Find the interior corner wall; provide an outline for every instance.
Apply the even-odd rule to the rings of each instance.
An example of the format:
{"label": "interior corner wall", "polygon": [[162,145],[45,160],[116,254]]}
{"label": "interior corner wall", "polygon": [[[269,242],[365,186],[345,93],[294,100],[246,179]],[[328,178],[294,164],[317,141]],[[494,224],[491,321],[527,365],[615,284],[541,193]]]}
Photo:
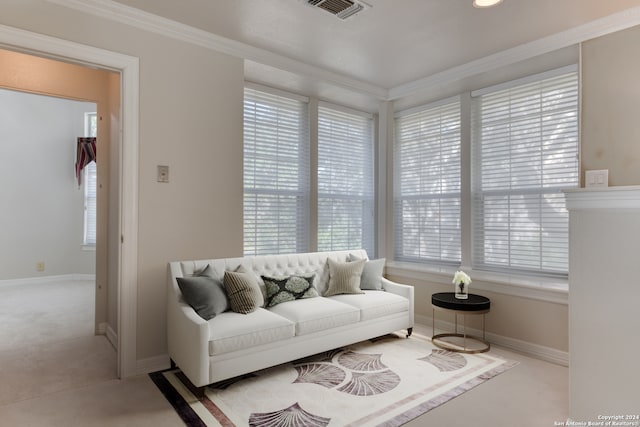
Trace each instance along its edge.
{"label": "interior corner wall", "polygon": [[[5,89],[0,89],[0,187],[0,199],[4,205],[0,212],[0,221],[3,225],[0,240],[0,280],[76,274],[95,274],[95,252],[83,250],[83,221],[84,191],[75,180],[74,165],[77,136],[84,136],[85,113],[95,111],[95,103],[80,102]],[[44,271],[38,271],[35,265],[40,262],[44,263]]]}
{"label": "interior corner wall", "polygon": [[[184,259],[233,257],[242,255],[242,206],[243,202],[242,165],[244,63],[241,59],[64,7],[44,0],[31,0],[27,2],[3,2],[0,23],[6,25],[112,51],[139,58],[138,249],[136,359],[143,361],[166,355],[166,270],[168,261]],[[159,183],[156,179],[158,165],[169,165],[169,183]]]}
{"label": "interior corner wall", "polygon": [[629,28],[582,43],[582,70],[581,165],[583,171],[590,170],[609,169],[609,186],[640,185],[640,101],[640,56],[637,51],[640,44],[640,26]]}

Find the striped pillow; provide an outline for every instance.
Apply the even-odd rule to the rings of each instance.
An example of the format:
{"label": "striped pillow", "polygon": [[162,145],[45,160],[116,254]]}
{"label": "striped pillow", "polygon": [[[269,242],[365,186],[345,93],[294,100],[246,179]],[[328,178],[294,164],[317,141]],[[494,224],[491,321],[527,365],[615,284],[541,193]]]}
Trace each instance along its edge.
{"label": "striped pillow", "polygon": [[241,266],[237,271],[233,272],[229,271],[225,271],[224,278],[224,285],[232,312],[233,311],[239,313],[246,314],[254,311],[264,304],[264,299],[256,277]]}
{"label": "striped pillow", "polygon": [[360,294],[364,293],[360,288],[361,277],[366,261],[365,259],[346,263],[341,263],[328,258],[329,272],[329,284],[324,296],[329,296],[341,294]]}

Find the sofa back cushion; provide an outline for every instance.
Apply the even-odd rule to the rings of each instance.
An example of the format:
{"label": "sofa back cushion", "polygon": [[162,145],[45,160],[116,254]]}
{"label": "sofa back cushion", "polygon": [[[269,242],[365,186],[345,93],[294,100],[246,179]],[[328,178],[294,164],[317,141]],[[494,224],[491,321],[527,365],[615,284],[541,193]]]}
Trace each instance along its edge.
{"label": "sofa back cushion", "polygon": [[330,258],[339,262],[346,262],[350,254],[362,259],[368,259],[367,252],[363,249],[356,250],[320,252],[310,253],[270,255],[190,261],[180,262],[181,269],[184,276],[191,276],[203,270],[208,264],[212,271],[211,276],[223,282],[225,271],[234,271],[241,265],[256,276],[264,296],[267,291],[260,276],[283,277],[294,275],[306,276],[312,274],[317,275],[313,285],[322,296],[328,288],[329,274],[327,259]]}

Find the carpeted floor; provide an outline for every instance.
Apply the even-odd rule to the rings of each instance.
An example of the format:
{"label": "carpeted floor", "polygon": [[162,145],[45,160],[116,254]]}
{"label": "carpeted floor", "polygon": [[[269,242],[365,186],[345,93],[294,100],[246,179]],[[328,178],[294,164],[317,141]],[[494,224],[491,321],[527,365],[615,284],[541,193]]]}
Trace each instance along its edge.
{"label": "carpeted floor", "polygon": [[207,387],[205,397],[199,400],[189,391],[188,381],[178,369],[151,374],[152,379],[188,426],[257,426],[318,427],[330,425],[351,426],[399,426],[464,393],[514,366],[514,363],[488,353],[470,355],[441,350],[433,346],[428,338],[416,334],[408,339],[394,335],[360,343],[254,373]]}

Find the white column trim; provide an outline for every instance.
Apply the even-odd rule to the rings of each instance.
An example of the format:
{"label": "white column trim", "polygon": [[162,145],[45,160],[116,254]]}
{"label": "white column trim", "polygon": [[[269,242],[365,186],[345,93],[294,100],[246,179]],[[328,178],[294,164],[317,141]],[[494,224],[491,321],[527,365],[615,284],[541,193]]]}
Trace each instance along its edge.
{"label": "white column trim", "polygon": [[597,209],[640,209],[640,186],[618,186],[616,187],[594,188],[583,188],[565,191],[565,195],[567,204],[567,209],[572,210]]}

